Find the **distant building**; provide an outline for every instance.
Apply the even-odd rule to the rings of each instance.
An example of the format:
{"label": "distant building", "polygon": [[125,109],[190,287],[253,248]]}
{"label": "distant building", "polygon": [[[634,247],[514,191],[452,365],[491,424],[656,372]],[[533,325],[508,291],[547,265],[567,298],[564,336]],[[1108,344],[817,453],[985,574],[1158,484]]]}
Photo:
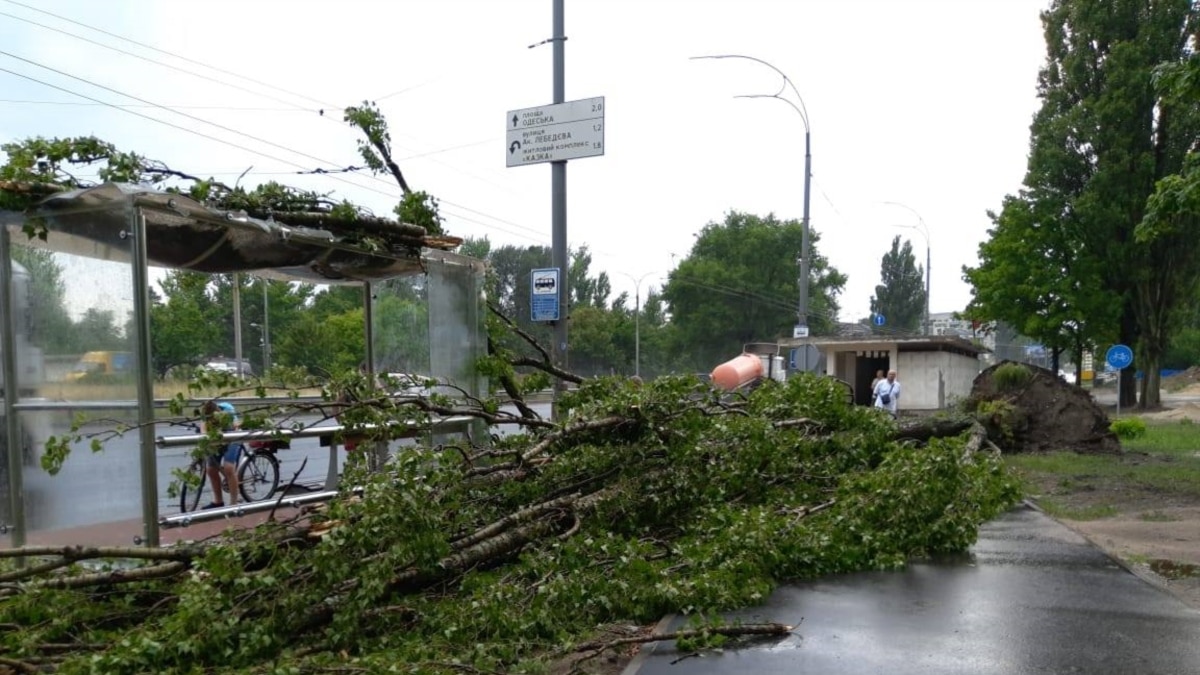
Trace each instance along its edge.
{"label": "distant building", "polygon": [[816,371],[841,379],[851,385],[855,402],[862,405],[871,405],[870,385],[876,371],[898,370],[903,389],[900,406],[907,411],[944,409],[956,401],[969,395],[975,378],[981,370],[981,356],[986,350],[970,340],[955,336],[875,336],[843,335],[807,338],[781,339],[778,347],[782,353],[811,348],[819,354],[818,358],[806,360],[817,365]]}
{"label": "distant building", "polygon": [[972,341],[976,340],[989,351],[996,351],[996,331],[989,326],[983,326],[976,328],[970,320],[956,318],[956,312],[930,313],[930,335],[937,336],[957,337]]}

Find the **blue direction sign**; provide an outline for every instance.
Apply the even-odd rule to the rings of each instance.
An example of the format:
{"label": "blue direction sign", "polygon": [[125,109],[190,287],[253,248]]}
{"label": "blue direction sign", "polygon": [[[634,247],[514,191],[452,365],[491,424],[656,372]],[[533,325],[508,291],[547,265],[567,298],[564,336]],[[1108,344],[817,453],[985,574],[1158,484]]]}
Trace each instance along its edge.
{"label": "blue direction sign", "polygon": [[1106,361],[1108,365],[1117,370],[1123,369],[1129,366],[1133,363],[1133,353],[1130,347],[1122,344],[1117,344],[1110,347],[1106,354]]}
{"label": "blue direction sign", "polygon": [[531,270],[531,321],[538,322],[556,321],[560,320],[560,268],[544,268]]}
{"label": "blue direction sign", "polygon": [[885,316],[881,314],[875,314],[873,318],[873,322],[875,326],[883,326],[885,323]]}

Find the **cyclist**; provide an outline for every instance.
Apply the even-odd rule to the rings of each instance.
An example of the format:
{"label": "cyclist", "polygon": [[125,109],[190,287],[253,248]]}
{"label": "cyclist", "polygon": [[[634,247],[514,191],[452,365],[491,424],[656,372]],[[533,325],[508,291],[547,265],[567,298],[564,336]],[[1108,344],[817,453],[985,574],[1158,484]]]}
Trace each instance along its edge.
{"label": "cyclist", "polygon": [[[214,501],[203,507],[205,509],[225,507],[223,492],[221,486],[221,476],[223,472],[230,495],[230,505],[236,505],[238,498],[237,464],[242,448],[241,443],[230,443],[219,446],[218,451],[209,455],[206,465],[206,471],[214,496]],[[205,433],[215,427],[223,431],[236,430],[240,425],[240,419],[233,405],[226,402],[209,401],[204,404],[202,411]]]}

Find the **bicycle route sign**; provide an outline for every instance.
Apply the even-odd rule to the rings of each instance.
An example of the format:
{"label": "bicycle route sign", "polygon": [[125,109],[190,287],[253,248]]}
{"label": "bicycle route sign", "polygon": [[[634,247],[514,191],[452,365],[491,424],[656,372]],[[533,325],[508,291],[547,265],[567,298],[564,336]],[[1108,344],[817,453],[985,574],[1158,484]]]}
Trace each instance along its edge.
{"label": "bicycle route sign", "polygon": [[537,322],[558,321],[560,317],[560,268],[531,269],[531,303],[531,320]]}
{"label": "bicycle route sign", "polygon": [[1110,347],[1106,354],[1106,361],[1108,365],[1117,370],[1121,370],[1131,365],[1134,357],[1131,348],[1123,344],[1117,344]]}

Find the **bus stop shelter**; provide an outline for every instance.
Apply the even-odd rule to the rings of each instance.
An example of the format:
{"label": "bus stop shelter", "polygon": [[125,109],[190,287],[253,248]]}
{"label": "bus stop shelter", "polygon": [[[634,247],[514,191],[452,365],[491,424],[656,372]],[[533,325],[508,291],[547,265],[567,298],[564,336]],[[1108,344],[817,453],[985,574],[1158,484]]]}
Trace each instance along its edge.
{"label": "bus stop shelter", "polygon": [[[388,347],[407,337],[429,344],[425,375],[452,382],[470,395],[483,395],[486,384],[475,372],[476,361],[487,353],[484,326],[484,262],[453,253],[458,239],[426,235],[422,228],[367,216],[349,221],[310,213],[254,218],[243,212],[216,210],[186,196],[139,185],[109,184],[51,194],[24,212],[0,211],[0,299],[0,386],[0,529],[11,546],[21,546],[42,529],[55,527],[56,515],[86,490],[93,506],[72,523],[141,522],[133,542],[156,546],[164,503],[163,455],[157,438],[167,400],[156,396],[150,314],[152,284],[167,270],[186,270],[209,274],[243,274],[277,281],[360,286],[363,290],[367,365],[375,372],[394,369]],[[102,307],[118,316],[132,361],[127,376],[99,386],[73,386],[62,381],[62,368],[46,367],[65,358],[52,347],[53,331],[72,330],[70,325],[47,326],[38,322],[39,303],[46,300],[29,266],[53,265],[68,305],[76,309]],[[113,436],[100,453],[79,442],[56,477],[43,471],[38,460],[49,436],[62,436],[79,414],[103,419]],[[428,319],[423,326],[389,326],[371,310],[391,280],[423,276]],[[240,326],[235,285],[235,342],[240,352]]]}

